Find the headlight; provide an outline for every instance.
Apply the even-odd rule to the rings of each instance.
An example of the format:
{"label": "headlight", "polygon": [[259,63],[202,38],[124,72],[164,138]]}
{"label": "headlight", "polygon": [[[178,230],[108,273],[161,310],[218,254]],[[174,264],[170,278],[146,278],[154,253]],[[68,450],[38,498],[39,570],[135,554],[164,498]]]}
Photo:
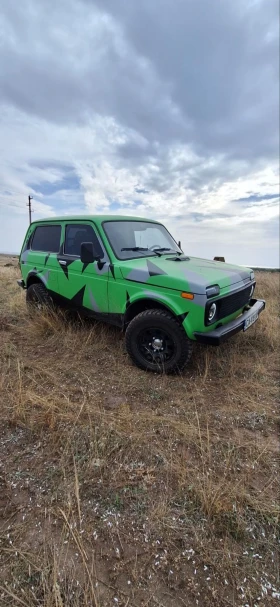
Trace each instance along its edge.
{"label": "headlight", "polygon": [[255,275],[254,277],[254,271],[251,271],[250,274],[250,279],[251,281],[254,280]]}
{"label": "headlight", "polygon": [[217,308],[216,303],[212,303],[208,310],[208,322],[212,322],[215,316]]}

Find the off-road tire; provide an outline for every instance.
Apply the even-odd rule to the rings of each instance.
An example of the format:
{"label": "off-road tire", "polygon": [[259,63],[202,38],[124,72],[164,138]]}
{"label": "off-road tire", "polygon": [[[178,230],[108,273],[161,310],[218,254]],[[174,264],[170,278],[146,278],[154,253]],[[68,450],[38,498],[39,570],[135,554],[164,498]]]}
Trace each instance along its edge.
{"label": "off-road tire", "polygon": [[32,310],[36,309],[40,312],[43,308],[52,309],[53,307],[53,301],[50,295],[45,287],[42,283],[35,283],[30,285],[27,289],[26,294],[26,302],[28,307]]}
{"label": "off-road tire", "polygon": [[[178,372],[184,368],[191,358],[192,350],[192,342],[188,338],[184,329],[180,323],[170,313],[157,309],[148,309],[137,315],[129,324],[127,328],[125,337],[126,349],[134,364],[142,369],[160,373],[169,373]],[[148,332],[154,329],[162,332],[166,331],[168,337],[172,339],[174,343],[174,354],[170,359],[163,363],[146,360],[139,348],[139,341],[141,335],[147,330]]]}

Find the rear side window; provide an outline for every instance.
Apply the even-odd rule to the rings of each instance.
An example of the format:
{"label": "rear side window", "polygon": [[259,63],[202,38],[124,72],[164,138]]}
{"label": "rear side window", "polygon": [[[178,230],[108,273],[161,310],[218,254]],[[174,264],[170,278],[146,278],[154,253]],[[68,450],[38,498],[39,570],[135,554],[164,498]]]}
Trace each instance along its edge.
{"label": "rear side window", "polygon": [[105,255],[102,249],[98,239],[91,225],[83,224],[72,224],[66,226],[66,236],[65,240],[64,253],[68,255],[75,256],[80,256],[81,252],[81,244],[84,242],[92,242],[96,251],[97,251],[101,258]]}
{"label": "rear side window", "polygon": [[36,227],[32,240],[32,244],[31,247],[33,251],[39,251],[51,253],[58,253],[60,248],[61,226],[59,225],[46,225]]}

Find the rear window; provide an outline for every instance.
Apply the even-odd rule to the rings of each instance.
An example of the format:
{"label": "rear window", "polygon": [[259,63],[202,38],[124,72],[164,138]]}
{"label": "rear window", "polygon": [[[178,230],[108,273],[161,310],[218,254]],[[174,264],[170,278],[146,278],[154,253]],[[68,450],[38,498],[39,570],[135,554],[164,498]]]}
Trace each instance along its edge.
{"label": "rear window", "polygon": [[36,227],[33,237],[31,247],[33,251],[39,251],[51,253],[58,253],[60,248],[61,226],[59,225],[47,225]]}

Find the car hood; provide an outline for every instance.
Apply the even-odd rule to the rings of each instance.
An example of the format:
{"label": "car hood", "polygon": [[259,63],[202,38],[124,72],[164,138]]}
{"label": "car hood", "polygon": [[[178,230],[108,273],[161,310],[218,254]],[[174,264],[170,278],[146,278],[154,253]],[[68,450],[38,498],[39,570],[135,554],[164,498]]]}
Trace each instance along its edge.
{"label": "car hood", "polygon": [[198,294],[205,294],[206,288],[212,285],[219,285],[220,289],[232,287],[238,288],[238,283],[243,284],[247,284],[250,280],[251,269],[232,265],[226,263],[191,257],[184,257],[183,260],[175,261],[175,256],[164,256],[158,257],[148,257],[124,261],[120,263],[120,269],[124,280],[152,285],[188,291]]}

